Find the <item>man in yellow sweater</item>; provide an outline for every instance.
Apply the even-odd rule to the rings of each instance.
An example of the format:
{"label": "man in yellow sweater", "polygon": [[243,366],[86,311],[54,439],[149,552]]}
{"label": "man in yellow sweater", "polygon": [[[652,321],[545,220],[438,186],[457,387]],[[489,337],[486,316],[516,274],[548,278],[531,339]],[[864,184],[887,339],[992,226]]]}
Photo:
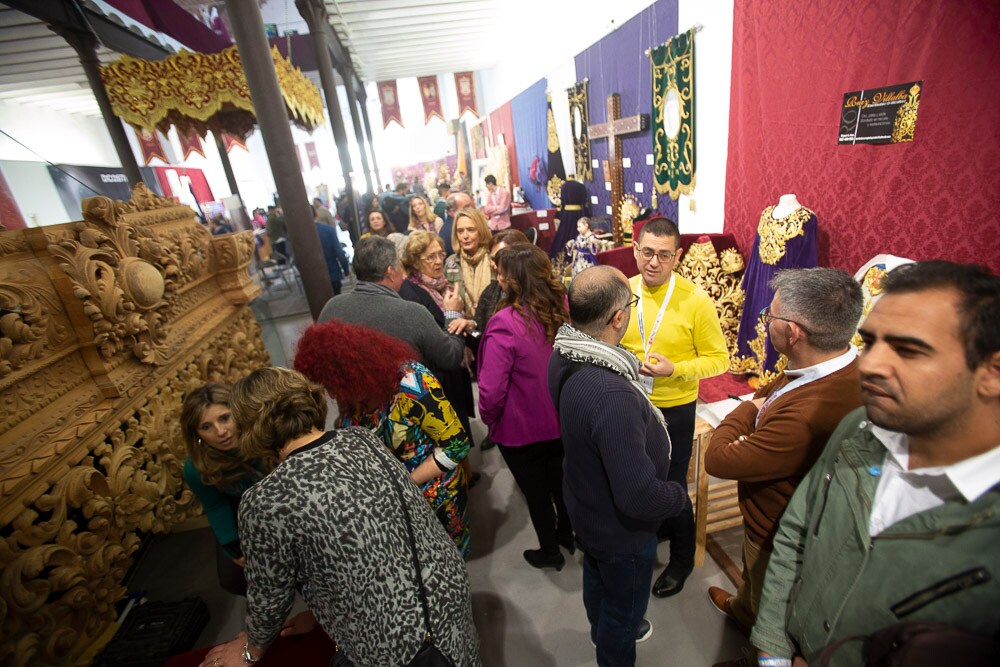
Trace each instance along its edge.
{"label": "man in yellow sweater", "polygon": [[[666,419],[672,447],[669,480],[686,485],[686,477],[692,450],[699,381],[725,372],[729,365],[729,354],[714,304],[706,293],[689,280],[673,272],[682,254],[680,233],[675,223],[665,218],[654,218],[643,226],[633,247],[640,274],[630,279],[633,293],[640,298],[634,308],[622,345],[637,355],[642,363],[641,378],[653,404],[661,410]],[[658,597],[667,597],[680,592],[694,565],[695,539],[692,507],[689,499],[684,510],[679,516],[665,520],[660,535],[670,540],[670,562],[653,585],[652,594]]]}

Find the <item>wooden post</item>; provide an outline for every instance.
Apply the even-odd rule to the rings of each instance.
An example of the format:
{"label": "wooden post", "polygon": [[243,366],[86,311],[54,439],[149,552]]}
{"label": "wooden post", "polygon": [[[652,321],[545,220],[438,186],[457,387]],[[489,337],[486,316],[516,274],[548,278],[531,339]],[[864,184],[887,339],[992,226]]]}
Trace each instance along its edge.
{"label": "wooden post", "polygon": [[334,294],[319,241],[310,204],[298,163],[286,108],[279,86],[272,56],[264,30],[258,0],[226,0],[226,5],[257,118],[286,221],[289,237],[301,275],[306,296],[312,316],[316,319],[326,303]]}

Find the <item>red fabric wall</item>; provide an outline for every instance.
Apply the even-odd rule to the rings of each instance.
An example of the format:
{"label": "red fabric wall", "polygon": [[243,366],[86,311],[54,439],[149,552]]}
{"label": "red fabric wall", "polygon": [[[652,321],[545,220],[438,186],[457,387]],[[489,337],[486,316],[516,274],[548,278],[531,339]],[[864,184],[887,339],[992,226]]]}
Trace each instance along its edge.
{"label": "red fabric wall", "polygon": [[14,197],[2,173],[0,173],[0,222],[6,230],[25,229],[27,226]]}
{"label": "red fabric wall", "polygon": [[[874,255],[886,252],[915,259],[938,258],[983,263],[1000,273],[1000,39],[1000,4],[995,0],[868,0],[788,0],[771,2],[735,1],[729,150],[726,183],[725,232],[735,234],[744,253],[751,249],[759,213],[785,193],[797,193],[800,202],[817,213],[821,230],[819,263],[854,271]],[[890,145],[837,145],[839,121],[844,92],[924,80],[914,142]]]}
{"label": "red fabric wall", "polygon": [[[493,145],[497,145],[497,136],[503,133],[505,144],[508,149],[511,185],[515,186],[520,185],[511,106],[508,101],[489,114],[492,134]],[[473,184],[473,189],[482,188],[482,184]]]}

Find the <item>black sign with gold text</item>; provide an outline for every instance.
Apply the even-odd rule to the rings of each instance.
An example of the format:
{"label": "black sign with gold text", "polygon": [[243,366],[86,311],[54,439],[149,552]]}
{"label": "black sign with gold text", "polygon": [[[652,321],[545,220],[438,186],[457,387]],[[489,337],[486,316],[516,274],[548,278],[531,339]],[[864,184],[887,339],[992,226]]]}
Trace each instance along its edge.
{"label": "black sign with gold text", "polygon": [[898,85],[845,93],[840,124],[838,144],[875,144],[896,143],[913,141],[922,86],[922,80]]}

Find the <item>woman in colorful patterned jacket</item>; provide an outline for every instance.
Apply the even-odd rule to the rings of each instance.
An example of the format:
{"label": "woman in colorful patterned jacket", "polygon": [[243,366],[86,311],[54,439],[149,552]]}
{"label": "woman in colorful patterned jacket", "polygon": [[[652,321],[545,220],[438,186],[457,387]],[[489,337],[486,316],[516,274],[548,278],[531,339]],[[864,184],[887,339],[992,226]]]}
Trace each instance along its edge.
{"label": "woman in colorful patterned jacket", "polygon": [[467,497],[467,477],[459,464],[469,452],[470,440],[453,407],[446,397],[437,378],[422,364],[414,360],[417,355],[409,346],[374,329],[332,320],[310,326],[299,341],[294,367],[311,380],[323,386],[338,405],[342,427],[359,426],[369,428],[404,465],[464,557],[470,555],[470,536],[466,519]]}

